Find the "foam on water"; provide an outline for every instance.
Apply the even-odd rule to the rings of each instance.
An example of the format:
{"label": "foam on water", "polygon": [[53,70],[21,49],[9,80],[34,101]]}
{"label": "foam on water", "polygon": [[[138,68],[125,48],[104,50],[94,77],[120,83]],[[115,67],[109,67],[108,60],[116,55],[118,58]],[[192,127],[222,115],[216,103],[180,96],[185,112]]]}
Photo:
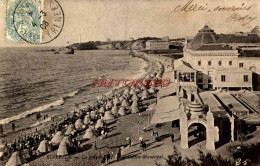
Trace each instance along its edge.
{"label": "foam on water", "polygon": [[1,125],[2,124],[6,124],[13,121],[21,119],[27,117],[27,116],[37,112],[40,112],[55,106],[58,106],[64,104],[64,100],[62,97],[61,99],[57,100],[54,102],[40,106],[24,112],[18,115],[10,117],[11,118],[7,118],[0,120]]}
{"label": "foam on water", "polygon": [[7,118],[0,120],[0,124],[6,124],[11,122],[12,121],[18,120],[26,117],[29,115],[33,114],[34,113],[41,112],[53,107],[62,105],[64,104],[64,100],[68,98],[73,97],[77,94],[79,90],[76,90],[72,92],[65,95],[59,99],[53,102],[40,106],[24,112],[18,115],[10,117],[11,118]]}

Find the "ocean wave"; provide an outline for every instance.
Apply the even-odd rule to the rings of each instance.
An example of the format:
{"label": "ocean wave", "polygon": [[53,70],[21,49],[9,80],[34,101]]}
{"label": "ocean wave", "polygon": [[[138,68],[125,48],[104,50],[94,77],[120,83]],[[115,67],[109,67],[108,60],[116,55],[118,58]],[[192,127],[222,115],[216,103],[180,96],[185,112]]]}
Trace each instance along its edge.
{"label": "ocean wave", "polygon": [[73,97],[79,93],[79,90],[76,90],[72,92],[65,95],[63,98],[65,101],[65,99]]}
{"label": "ocean wave", "polygon": [[37,112],[40,112],[50,108],[64,104],[64,99],[62,98],[58,100],[57,100],[54,102],[40,106],[24,112],[18,115],[10,117],[11,118],[7,118],[0,120],[0,124],[6,124],[11,122],[17,120],[27,117],[27,116]]}
{"label": "ocean wave", "polygon": [[[24,118],[34,113],[41,112],[47,110],[47,109],[62,105],[64,104],[66,99],[73,97],[79,93],[80,89],[78,89],[64,95],[59,99],[51,103],[45,104],[41,106],[34,108],[30,110],[28,110],[18,115],[10,117],[11,118],[7,118],[0,120],[0,124],[6,124],[11,122],[17,120]],[[92,84],[89,84],[85,86],[89,86]]]}

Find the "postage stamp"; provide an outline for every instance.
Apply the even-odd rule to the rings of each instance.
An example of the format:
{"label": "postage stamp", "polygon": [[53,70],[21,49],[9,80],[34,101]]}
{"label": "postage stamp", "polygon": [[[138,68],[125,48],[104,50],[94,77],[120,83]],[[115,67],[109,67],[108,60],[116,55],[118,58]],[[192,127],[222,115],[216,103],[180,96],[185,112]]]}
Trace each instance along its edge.
{"label": "postage stamp", "polygon": [[7,7],[7,15],[6,24],[7,28],[6,40],[9,42],[26,42],[36,44],[43,44],[48,43],[52,41],[59,36],[62,30],[64,23],[64,13],[59,3],[55,0],[8,0]]}

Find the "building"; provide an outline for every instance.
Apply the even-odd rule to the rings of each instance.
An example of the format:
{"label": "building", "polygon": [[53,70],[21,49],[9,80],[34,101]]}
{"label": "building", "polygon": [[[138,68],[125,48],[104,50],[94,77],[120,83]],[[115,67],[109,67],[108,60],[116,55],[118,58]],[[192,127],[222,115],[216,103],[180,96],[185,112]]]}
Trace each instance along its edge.
{"label": "building", "polygon": [[146,41],[146,49],[149,50],[168,50],[169,48],[169,41],[165,40],[166,41],[162,40],[150,40]]}
{"label": "building", "polygon": [[[258,86],[260,82],[260,76],[259,78],[260,70],[260,56],[258,56],[260,52],[260,38],[257,33],[252,33],[258,30],[253,30],[249,33],[238,33],[225,35],[221,34],[217,34],[209,27],[206,24],[196,35],[189,43],[186,42],[183,52],[184,58],[181,59],[174,64],[176,68],[175,72],[176,76],[175,77],[177,82],[183,82],[183,79],[180,79],[183,75],[178,66],[185,65],[190,68],[197,71],[193,74],[197,76],[195,78],[196,85],[201,89],[216,89],[220,88],[229,89],[247,89],[251,90],[253,89],[257,90],[260,89]],[[255,55],[259,57],[249,57],[250,51],[252,56],[253,52],[259,52]]]}

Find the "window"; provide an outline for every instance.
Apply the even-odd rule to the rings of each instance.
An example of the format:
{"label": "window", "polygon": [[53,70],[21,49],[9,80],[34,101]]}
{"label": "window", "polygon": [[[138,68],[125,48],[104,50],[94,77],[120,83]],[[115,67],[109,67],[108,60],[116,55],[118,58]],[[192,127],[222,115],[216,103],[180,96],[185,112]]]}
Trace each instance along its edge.
{"label": "window", "polygon": [[243,68],[243,63],[239,63],[239,67],[242,68]]}
{"label": "window", "polygon": [[212,83],[212,74],[213,76],[212,72],[213,71],[208,71],[208,83]]}
{"label": "window", "polygon": [[220,61],[218,63],[220,67],[222,64],[222,62]]}
{"label": "window", "polygon": [[190,82],[190,73],[185,73],[184,76],[184,82]]}
{"label": "window", "polygon": [[244,82],[248,82],[248,75],[244,75]]}
{"label": "window", "polygon": [[201,66],[201,61],[198,61],[198,66]]}
{"label": "window", "polygon": [[202,80],[203,76],[201,72],[198,72],[198,83],[202,83],[203,81]]}
{"label": "window", "polygon": [[177,71],[174,71],[174,79],[177,79]]}
{"label": "window", "polygon": [[191,73],[191,82],[192,82],[196,81],[194,79],[194,73]]}
{"label": "window", "polygon": [[231,67],[232,65],[232,61],[230,59],[229,64]]}
{"label": "window", "polygon": [[208,61],[208,65],[211,66],[211,61]]}
{"label": "window", "polygon": [[179,73],[179,82],[184,82],[184,74],[183,73]]}
{"label": "window", "polygon": [[225,82],[225,75],[221,75],[221,82]]}

